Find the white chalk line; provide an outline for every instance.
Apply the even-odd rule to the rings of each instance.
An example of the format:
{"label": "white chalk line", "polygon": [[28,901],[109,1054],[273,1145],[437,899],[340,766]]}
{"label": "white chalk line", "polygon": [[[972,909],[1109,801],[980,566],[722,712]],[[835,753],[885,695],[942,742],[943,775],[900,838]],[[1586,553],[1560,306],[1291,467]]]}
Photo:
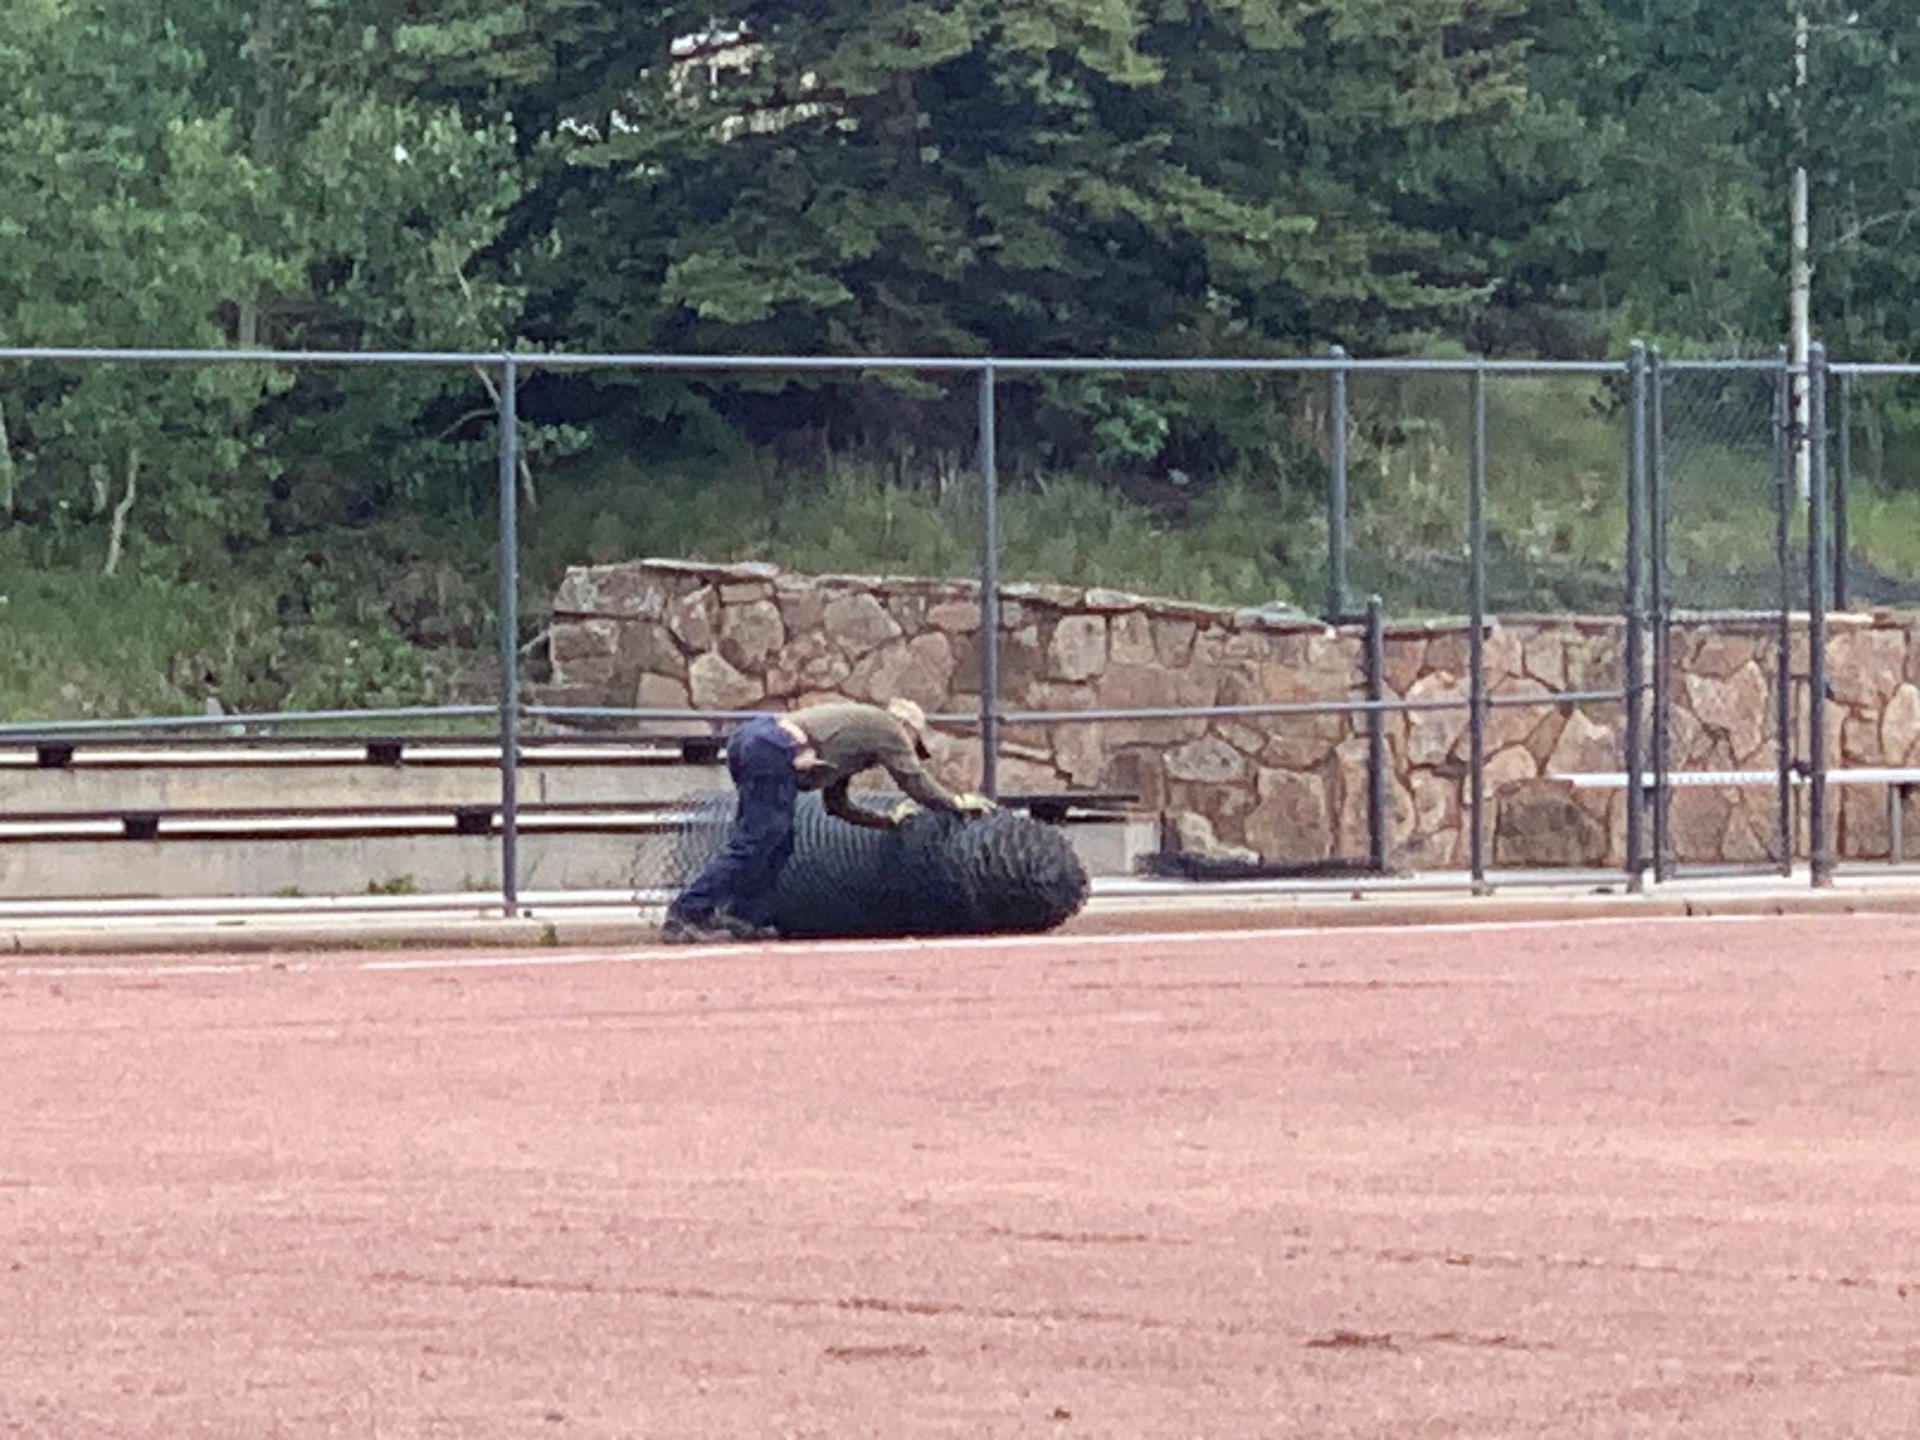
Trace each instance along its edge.
{"label": "white chalk line", "polygon": [[394,974],[521,969],[531,970],[717,959],[808,959],[960,951],[1026,952],[1036,950],[1068,951],[1153,947],[1187,948],[1202,945],[1230,948],[1250,944],[1313,939],[1341,941],[1411,935],[1491,935],[1577,928],[1585,930],[1679,924],[1698,927],[1887,918],[1861,915],[1782,916],[1778,915],[1614,916],[1571,919],[1440,922],[1359,926],[1303,926],[1223,930],[960,937],[863,941],[801,941],[698,946],[649,945],[611,949],[542,951],[351,960],[332,958],[316,962],[287,958],[142,964],[135,962],[9,965],[0,956],[0,978],[181,978],[326,973]]}

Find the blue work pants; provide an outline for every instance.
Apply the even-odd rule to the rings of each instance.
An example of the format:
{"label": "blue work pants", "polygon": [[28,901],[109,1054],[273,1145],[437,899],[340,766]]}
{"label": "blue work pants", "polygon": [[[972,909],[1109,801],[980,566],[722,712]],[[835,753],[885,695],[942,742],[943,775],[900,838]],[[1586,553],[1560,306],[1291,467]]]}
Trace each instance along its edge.
{"label": "blue work pants", "polygon": [[775,889],[794,848],[794,811],[800,784],[794,761],[801,745],[770,714],[750,720],[731,736],[726,751],[728,769],[738,796],[735,817],[728,839],[670,906],[669,918],[703,925],[721,910],[752,926],[771,924]]}

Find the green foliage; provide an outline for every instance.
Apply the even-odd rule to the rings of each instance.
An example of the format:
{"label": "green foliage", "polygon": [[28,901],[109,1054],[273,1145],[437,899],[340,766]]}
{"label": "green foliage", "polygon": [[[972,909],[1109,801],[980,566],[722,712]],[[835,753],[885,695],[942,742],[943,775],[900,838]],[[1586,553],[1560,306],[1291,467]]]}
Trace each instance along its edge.
{"label": "green foliage", "polygon": [[1651,7],[1634,0],[1565,0],[1538,8],[1528,68],[1532,94],[1521,122],[1490,157],[1535,223],[1505,240],[1506,306],[1538,316],[1545,309],[1584,311],[1616,346],[1635,334],[1677,350],[1690,341],[1723,353],[1743,353],[1784,333],[1785,179],[1775,157],[1777,107],[1768,104],[1791,74],[1791,7],[1757,0],[1664,0]]}
{"label": "green foliage", "polygon": [[[258,172],[225,141],[226,118],[195,112],[190,93],[204,61],[148,6],[114,0],[84,7],[34,0],[11,15],[0,63],[14,80],[0,96],[0,232],[9,260],[0,270],[0,332],[13,344],[218,345],[217,310],[232,286],[283,283],[292,273],[282,257],[249,242],[261,215]],[[165,532],[223,513],[246,529],[248,506],[229,504],[223,483],[245,458],[249,415],[281,382],[259,367],[163,368],[124,365],[0,372],[17,474],[11,508],[27,519],[60,524],[74,511],[105,512],[108,498],[144,490],[141,507]]]}
{"label": "green foliage", "polygon": [[[605,0],[212,0],[187,8],[110,0],[13,0],[0,39],[0,338],[9,344],[1107,355],[1460,352],[1611,354],[1636,333],[1676,354],[1772,351],[1784,328],[1786,173],[1797,159],[1813,176],[1817,322],[1836,353],[1903,358],[1917,348],[1920,12],[1901,0],[1805,0],[1812,36],[1806,87],[1792,84],[1791,7],[1776,0],[952,0],[747,0],[719,13]],[[28,712],[408,701],[483,689],[491,619],[495,401],[491,377],[458,370],[0,366],[0,592],[9,595],[8,706]],[[562,564],[652,552],[765,557],[811,568],[968,571],[974,558],[971,386],[936,378],[629,373],[529,378],[522,399],[530,616]],[[1254,603],[1321,592],[1323,397],[1319,382],[1082,374],[1002,383],[1007,573]],[[1495,600],[1515,604],[1608,603],[1622,546],[1619,397],[1606,386],[1511,385],[1489,395]],[[1464,594],[1464,388],[1412,379],[1355,390],[1355,588],[1383,588],[1398,609],[1458,608]],[[1855,538],[1899,567],[1920,411],[1906,386],[1863,389],[1854,420],[1866,490]],[[1770,521],[1743,488],[1753,456],[1716,440],[1690,458],[1697,489],[1677,497],[1676,566],[1727,567],[1768,543]]]}
{"label": "green foliage", "polygon": [[1866,358],[1910,358],[1920,323],[1920,263],[1913,241],[1920,216],[1920,152],[1913,143],[1912,119],[1920,107],[1920,79],[1912,61],[1920,46],[1920,13],[1897,0],[1841,5],[1833,0],[1815,4],[1811,70],[1817,84],[1806,117],[1805,157],[1812,184],[1817,311],[1822,331],[1836,350]]}
{"label": "green foliage", "polygon": [[1863,488],[1851,497],[1849,509],[1849,534],[1854,552],[1888,575],[1907,578],[1920,577],[1920,493],[1913,490],[1888,492]]}
{"label": "green foliage", "polygon": [[51,568],[29,563],[19,531],[0,540],[0,622],[8,639],[0,648],[0,689],[7,718],[19,720],[198,711],[200,693],[176,667],[176,657],[219,652],[224,641],[226,597],[140,576],[122,577],[110,597],[95,568]]}
{"label": "green foliage", "polygon": [[[1531,313],[1533,330],[1551,329],[1546,311],[1584,310],[1618,343],[1632,334],[1663,342],[1672,353],[1765,353],[1782,340],[1786,326],[1788,184],[1792,165],[1804,164],[1811,178],[1816,325],[1835,352],[1870,358],[1910,356],[1920,316],[1912,299],[1920,272],[1912,244],[1920,161],[1909,138],[1920,95],[1912,58],[1920,44],[1920,12],[1900,0],[1803,0],[1799,5],[1758,0],[1557,0],[1534,13],[1524,121],[1487,156],[1538,221],[1500,247],[1510,271],[1505,307]],[[1799,7],[1809,19],[1807,84],[1794,84],[1793,17]]]}
{"label": "green foliage", "polygon": [[1311,600],[1325,543],[1324,531],[1299,513],[1299,499],[1277,489],[1236,482],[1210,489],[1184,516],[1163,515],[1114,495],[1110,486],[1087,480],[1065,480],[1014,498],[1007,508],[1004,572],[1015,578],[1104,586],[1160,596],[1190,598],[1207,603],[1246,605]]}
{"label": "green foliage", "polygon": [[[231,712],[294,708],[345,708],[450,701],[466,694],[446,635],[430,647],[417,629],[410,634],[394,613],[394,595],[380,588],[380,572],[370,565],[357,580],[330,585],[286,556],[275,567],[231,568],[200,578],[147,565],[106,579],[95,566],[58,563],[31,549],[26,531],[0,537],[0,619],[8,638],[0,653],[0,688],[6,716],[20,719],[198,713],[210,698]],[[298,608],[289,612],[288,596],[302,597]],[[468,550],[466,563],[485,562]],[[455,637],[471,646],[475,633]]]}
{"label": "green foliage", "polygon": [[[84,6],[36,0],[9,32],[4,59],[27,81],[0,98],[0,226],[13,236],[0,286],[0,330],[11,343],[200,346],[261,343],[318,348],[497,349],[512,337],[522,299],[506,278],[477,260],[496,241],[521,188],[513,129],[499,121],[469,124],[456,107],[318,83],[298,62],[338,33],[325,5],[268,2],[253,14],[216,2],[183,28],[128,0]],[[361,487],[349,511],[405,494],[460,495],[459,477],[475,474],[471,415],[490,416],[492,402],[476,378],[443,372],[413,386],[364,371],[287,373],[253,366],[40,366],[0,376],[17,474],[8,510],[51,532],[85,521],[103,558],[155,547],[203,554],[265,541],[278,524],[270,484],[282,480],[285,454],[325,453]],[[372,39],[350,50],[367,67]]]}
{"label": "green foliage", "polygon": [[[718,561],[766,559],[801,571],[971,576],[977,567],[979,516],[973,485],[953,485],[945,495],[898,483],[876,467],[840,466],[818,485],[788,488],[749,467],[721,472],[710,466],[646,472],[624,463],[591,465],[557,478],[527,543],[527,605],[546,606],[564,566],[658,554],[696,556]],[[1008,578],[1099,585],[1228,604],[1259,604],[1311,594],[1324,551],[1324,530],[1283,485],[1228,484],[1192,500],[1158,506],[1123,493],[1114,483],[1083,477],[1062,477],[1011,485],[1002,502],[1003,572]]]}
{"label": "green foliage", "polygon": [[[703,53],[672,52],[685,27],[653,31],[653,56],[615,107],[581,108],[571,184],[552,233],[614,251],[606,279],[566,269],[558,311],[575,343],[767,352],[1166,353],[1287,351],[1337,332],[1358,343],[1398,344],[1459,313],[1488,287],[1484,254],[1437,213],[1440,153],[1508,112],[1522,94],[1516,1],[1423,0],[1417,10],[1366,4],[1247,3],[1175,7],[1134,0],[1056,0],[1015,8],[842,0],[802,9],[755,0],[700,36]],[[1215,417],[1135,396],[1087,411],[1042,400],[1038,428],[1068,432],[1098,456],[1140,466],[1182,466],[1181,450],[1217,452]],[[938,423],[935,414],[871,395],[847,408],[829,400],[819,418],[845,437]]]}

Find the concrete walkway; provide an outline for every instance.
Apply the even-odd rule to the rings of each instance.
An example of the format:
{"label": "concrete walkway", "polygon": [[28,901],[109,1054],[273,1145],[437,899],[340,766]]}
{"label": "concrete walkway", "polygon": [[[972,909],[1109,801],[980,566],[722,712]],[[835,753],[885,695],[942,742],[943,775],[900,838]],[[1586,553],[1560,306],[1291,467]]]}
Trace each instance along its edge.
{"label": "concrete walkway", "polygon": [[[1629,894],[1619,876],[1572,880],[1543,873],[1503,878],[1486,894],[1475,895],[1460,876],[1440,875],[1400,880],[1196,883],[1140,880],[1096,880],[1092,902],[1064,929],[1073,933],[1155,933],[1477,924],[1698,916],[1920,913],[1920,870],[1859,866],[1817,891],[1803,869],[1794,875],[1679,880]],[[658,905],[637,905],[631,895],[608,893],[526,896],[518,917],[504,917],[497,898],[481,895],[357,896],[331,900],[12,902],[0,906],[0,954],[249,953],[351,949],[651,946],[657,940]]]}

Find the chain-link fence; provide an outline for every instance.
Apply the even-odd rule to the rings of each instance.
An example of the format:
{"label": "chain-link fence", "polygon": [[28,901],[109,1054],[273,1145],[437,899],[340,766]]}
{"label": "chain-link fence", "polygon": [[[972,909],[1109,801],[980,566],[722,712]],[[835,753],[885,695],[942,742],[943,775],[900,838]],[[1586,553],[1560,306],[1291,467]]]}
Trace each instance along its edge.
{"label": "chain-link fence", "polygon": [[1827,388],[1827,458],[1832,469],[1830,600],[1840,613],[1834,620],[1821,747],[1842,787],[1828,840],[1836,857],[1903,861],[1920,815],[1920,742],[1907,718],[1920,708],[1920,656],[1904,618],[1920,600],[1920,420],[1920,367],[1895,364],[1835,365],[1836,382]]}
{"label": "chain-link fence", "polygon": [[1653,763],[1657,778],[1651,832],[1658,871],[1664,879],[1687,869],[1784,868],[1793,857],[1794,716],[1805,695],[1792,670],[1796,581],[1804,585],[1805,521],[1792,501],[1791,374],[1780,363],[1656,363],[1651,394],[1652,463]]}
{"label": "chain-link fence", "polygon": [[[168,644],[209,693],[178,681],[129,725],[154,733],[331,721],[498,731],[505,892],[514,899],[518,764],[527,746],[593,729],[718,734],[743,714],[833,694],[912,697],[945,714],[961,783],[1073,794],[1105,789],[1192,821],[1184,838],[1249,865],[1461,868],[1478,881],[1534,865],[1619,866],[1636,883],[1648,859],[1641,760],[1653,767],[1652,861],[1665,871],[1709,834],[1713,859],[1784,866],[1795,852],[1788,788],[1805,789],[1808,833],[1818,837],[1828,727],[1794,719],[1795,692],[1823,693],[1824,611],[1790,625],[1796,583],[1851,591],[1859,556],[1890,554],[1880,507],[1901,504],[1899,403],[1913,377],[1845,368],[1832,536],[1794,493],[1791,366],[1447,361],[1115,361],[10,351],[9,414],[31,414],[37,445],[9,504],[89,506],[73,543],[139,544],[127,513],[164,503],[166,524],[222,526],[239,577],[253,537],[281,526],[312,538],[271,614],[253,614],[235,577],[220,577],[230,624],[208,644]],[[79,446],[57,416],[134,409],[113,377],[159,366],[203,431],[272,414],[275,455],[241,435],[204,474],[125,445]],[[304,658],[286,645],[316,612],[343,618],[351,656]],[[1677,803],[1679,774],[1737,772],[1734,799]],[[43,704],[12,732],[86,734],[90,718]],[[564,385],[587,378],[603,404],[591,427],[570,427]],[[357,415],[377,395],[380,424],[344,433],[328,417],[350,390]],[[1826,493],[1825,448],[1813,447],[1808,502]],[[691,442],[703,431],[749,438],[733,452]],[[819,428],[790,424],[800,391]],[[259,645],[283,647],[262,673]]]}
{"label": "chain-link fence", "polygon": [[[1657,538],[1664,559],[1656,578],[1664,598],[1677,614],[1712,611],[1777,611],[1789,600],[1790,560],[1780,522],[1791,518],[1782,487],[1788,465],[1785,423],[1788,377],[1779,365],[1756,363],[1750,366],[1667,362],[1658,365],[1654,400],[1658,458],[1654,477]],[[1797,531],[1804,544],[1804,522]]]}
{"label": "chain-link fence", "polygon": [[[945,585],[961,611],[976,616],[985,514],[979,452],[980,387],[972,374],[784,371],[769,365],[743,395],[721,395],[709,376],[613,370],[606,380],[622,398],[592,454],[521,466],[538,472],[539,503],[518,506],[520,676],[531,726],[543,735],[640,728],[671,735],[689,732],[688,712],[733,712],[838,693],[865,700],[896,693],[941,710],[957,688],[976,710],[982,664],[971,636],[943,611],[949,642],[899,654],[895,629],[878,625],[874,644],[849,655],[824,643],[826,607],[850,592],[844,576],[894,577]],[[814,423],[774,431],[766,418],[778,407],[803,409]],[[620,621],[658,613],[658,630],[620,634]]]}
{"label": "chain-link fence", "polygon": [[1841,370],[1831,393],[1831,440],[1834,471],[1834,577],[1836,609],[1920,605],[1920,375],[1887,368],[1859,374]]}
{"label": "chain-link fence", "polygon": [[1343,407],[1348,417],[1345,489],[1349,511],[1344,534],[1335,533],[1332,544],[1345,550],[1332,558],[1346,580],[1339,610],[1348,612],[1370,595],[1379,595],[1389,617],[1416,618],[1465,614],[1471,597],[1473,552],[1469,530],[1469,503],[1476,452],[1472,374],[1464,371],[1412,372],[1366,370],[1345,377]]}

